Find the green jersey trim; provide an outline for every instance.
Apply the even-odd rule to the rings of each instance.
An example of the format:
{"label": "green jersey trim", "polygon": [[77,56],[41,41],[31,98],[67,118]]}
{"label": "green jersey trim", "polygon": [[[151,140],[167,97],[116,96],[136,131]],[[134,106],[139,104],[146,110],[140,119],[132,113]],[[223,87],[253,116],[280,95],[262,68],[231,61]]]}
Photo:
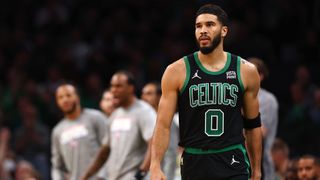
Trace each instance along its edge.
{"label": "green jersey trim", "polygon": [[198,52],[196,52],[194,53],[194,57],[195,59],[197,64],[202,71],[208,74],[213,75],[218,75],[223,73],[229,68],[231,61],[231,54],[227,52],[227,60],[225,66],[220,70],[216,72],[210,71],[205,68],[201,63],[201,62],[198,57]]}
{"label": "green jersey trim", "polygon": [[187,147],[185,148],[185,152],[192,154],[212,154],[226,152],[231,150],[240,149],[242,151],[243,146],[241,145],[243,144],[237,144],[235,145],[229,146],[222,149],[210,149],[206,150],[197,148],[191,148]]}
{"label": "green jersey trim", "polygon": [[190,77],[190,65],[188,59],[187,55],[186,57],[185,55],[183,59],[184,60],[186,68],[186,76],[182,89],[180,91],[180,95],[183,93],[189,81]]}
{"label": "green jersey trim", "polygon": [[251,176],[251,170],[250,172],[251,167],[249,159],[247,155],[247,151],[246,150],[243,146],[244,145],[239,144],[241,145],[240,149],[242,152],[244,156],[246,164],[247,164],[247,171],[249,175],[250,178]]}
{"label": "green jersey trim", "polygon": [[244,93],[244,87],[241,77],[241,72],[240,68],[241,64],[241,58],[239,55],[237,58],[237,76],[240,86],[240,87]]}

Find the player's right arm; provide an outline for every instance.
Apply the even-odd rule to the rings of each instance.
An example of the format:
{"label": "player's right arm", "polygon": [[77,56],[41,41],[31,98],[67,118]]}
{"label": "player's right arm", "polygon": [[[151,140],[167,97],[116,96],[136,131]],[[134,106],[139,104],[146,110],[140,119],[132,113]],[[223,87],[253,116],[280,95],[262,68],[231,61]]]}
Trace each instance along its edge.
{"label": "player's right arm", "polygon": [[184,81],[186,72],[184,63],[182,59],[181,59],[168,66],[163,75],[161,84],[162,88],[162,95],[159,104],[156,124],[152,141],[151,158],[151,164],[150,168],[151,174],[151,180],[164,180],[165,177],[161,169],[161,165],[160,165],[166,150],[167,150],[169,142],[170,128],[174,113],[175,113],[177,104],[179,90],[182,86]]}

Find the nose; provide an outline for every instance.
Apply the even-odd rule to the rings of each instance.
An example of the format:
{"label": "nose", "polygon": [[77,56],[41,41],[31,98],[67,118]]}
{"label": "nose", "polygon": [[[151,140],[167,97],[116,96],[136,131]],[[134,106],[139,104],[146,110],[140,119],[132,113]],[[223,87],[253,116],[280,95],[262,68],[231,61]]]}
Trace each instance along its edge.
{"label": "nose", "polygon": [[206,26],[202,26],[200,30],[201,35],[209,33],[208,32],[208,28]]}

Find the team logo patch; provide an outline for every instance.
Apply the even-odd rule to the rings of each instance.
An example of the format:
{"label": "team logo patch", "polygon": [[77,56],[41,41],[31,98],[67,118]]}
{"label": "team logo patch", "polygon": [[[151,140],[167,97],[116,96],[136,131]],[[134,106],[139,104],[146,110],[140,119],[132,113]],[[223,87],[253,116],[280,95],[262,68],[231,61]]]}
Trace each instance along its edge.
{"label": "team logo patch", "polygon": [[236,72],[234,71],[229,71],[227,72],[226,73],[226,78],[229,79],[236,79]]}

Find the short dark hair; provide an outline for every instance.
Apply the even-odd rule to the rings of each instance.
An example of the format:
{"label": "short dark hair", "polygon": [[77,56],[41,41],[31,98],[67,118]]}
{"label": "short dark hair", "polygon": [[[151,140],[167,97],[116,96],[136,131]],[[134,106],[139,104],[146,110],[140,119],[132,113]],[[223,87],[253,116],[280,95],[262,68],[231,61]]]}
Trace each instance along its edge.
{"label": "short dark hair", "polygon": [[228,26],[229,22],[228,16],[226,12],[219,6],[214,4],[206,4],[202,6],[201,6],[197,12],[196,15],[196,19],[199,15],[204,14],[211,14],[217,16],[218,20],[223,24],[221,25]]}
{"label": "short dark hair", "polygon": [[306,154],[302,155],[299,159],[299,160],[304,159],[310,159],[314,160],[314,164],[317,166],[320,166],[320,161],[319,157],[315,156],[311,154]]}
{"label": "short dark hair", "polygon": [[130,86],[131,85],[135,87],[136,86],[136,82],[133,74],[130,72],[126,70],[121,70],[117,71],[114,75],[117,75],[122,74],[126,76],[127,78],[127,82]]}
{"label": "short dark hair", "polygon": [[75,92],[76,95],[80,97],[79,89],[78,87],[74,82],[66,80],[61,81],[56,87],[55,90],[55,94],[56,94],[59,87],[66,86],[72,86],[74,88]]}

